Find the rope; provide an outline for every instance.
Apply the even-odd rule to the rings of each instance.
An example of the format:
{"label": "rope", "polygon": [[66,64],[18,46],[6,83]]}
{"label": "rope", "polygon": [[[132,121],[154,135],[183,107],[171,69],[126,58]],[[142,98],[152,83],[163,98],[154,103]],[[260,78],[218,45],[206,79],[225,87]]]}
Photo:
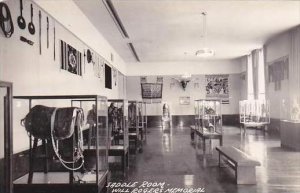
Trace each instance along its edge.
{"label": "rope", "polygon": [[[61,163],[66,169],[74,171],[79,169],[83,166],[84,162],[83,152],[82,147],[83,147],[82,136],[82,131],[81,127],[82,119],[82,113],[80,110],[77,115],[77,111],[78,110],[74,109],[73,114],[73,118],[72,122],[75,121],[73,122],[77,121],[77,125],[80,132],[78,134],[78,142],[77,146],[78,146],[75,150],[73,157],[73,161],[67,161],[63,159],[59,153],[58,148],[58,139],[55,144],[54,130],[55,118],[57,110],[57,108],[55,108],[55,109],[51,116],[51,137],[53,149],[57,157]],[[67,164],[74,164],[80,159],[82,160],[80,165],[78,167],[72,168],[66,165]],[[78,121],[80,120],[80,122],[78,125]],[[80,119],[77,118],[79,117]]]}
{"label": "rope", "polygon": [[0,25],[3,32],[6,38],[10,38],[14,32],[14,28],[13,23],[11,16],[11,14],[8,6],[7,5],[7,4],[0,2]]}

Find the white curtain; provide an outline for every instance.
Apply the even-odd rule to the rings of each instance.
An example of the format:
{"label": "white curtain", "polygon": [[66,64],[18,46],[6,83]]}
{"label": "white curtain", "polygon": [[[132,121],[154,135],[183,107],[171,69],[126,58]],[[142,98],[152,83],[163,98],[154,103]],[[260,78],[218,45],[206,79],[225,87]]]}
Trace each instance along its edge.
{"label": "white curtain", "polygon": [[253,86],[253,98],[256,99],[265,99],[265,77],[264,54],[263,49],[255,49],[257,50],[253,50],[251,56],[252,54],[252,62]]}
{"label": "white curtain", "polygon": [[258,77],[258,68],[259,64],[258,64],[259,62],[258,57],[259,59],[258,54],[258,50],[253,50],[251,54],[252,54],[252,65],[253,81],[253,89],[254,99],[258,99],[258,84],[259,86]]}
{"label": "white curtain", "polygon": [[265,94],[266,87],[265,72],[265,64],[264,55],[264,51],[263,49],[259,49],[258,52],[258,99],[266,99]]}
{"label": "white curtain", "polygon": [[253,67],[252,58],[252,54],[251,54],[247,56],[247,99],[250,100],[254,99],[254,95],[253,80]]}
{"label": "white curtain", "polygon": [[291,45],[289,63],[289,94],[291,106],[292,108],[296,106],[300,107],[300,27],[298,27],[291,31]]}

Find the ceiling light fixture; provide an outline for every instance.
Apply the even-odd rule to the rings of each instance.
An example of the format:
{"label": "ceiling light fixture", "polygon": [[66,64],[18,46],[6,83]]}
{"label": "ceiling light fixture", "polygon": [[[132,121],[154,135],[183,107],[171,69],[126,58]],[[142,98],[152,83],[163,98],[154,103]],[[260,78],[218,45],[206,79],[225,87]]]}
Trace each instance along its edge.
{"label": "ceiling light fixture", "polygon": [[214,50],[211,49],[206,46],[207,42],[207,30],[206,19],[207,13],[205,12],[200,13],[202,14],[203,22],[203,30],[202,35],[204,47],[196,51],[195,55],[199,57],[205,58],[214,56],[215,54]]}
{"label": "ceiling light fixture", "polygon": [[111,0],[102,0],[107,10],[111,16],[113,20],[121,34],[123,38],[129,38],[129,36],[119,16]]}

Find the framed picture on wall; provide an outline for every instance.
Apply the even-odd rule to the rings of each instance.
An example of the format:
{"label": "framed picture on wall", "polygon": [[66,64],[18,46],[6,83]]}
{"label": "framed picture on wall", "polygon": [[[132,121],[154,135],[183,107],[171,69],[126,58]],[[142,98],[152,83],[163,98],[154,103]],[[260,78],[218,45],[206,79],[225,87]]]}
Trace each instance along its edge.
{"label": "framed picture on wall", "polygon": [[157,83],[143,83],[141,84],[142,94],[142,98],[145,99],[161,99],[162,97],[162,88],[163,84]]}
{"label": "framed picture on wall", "polygon": [[179,104],[182,105],[190,105],[190,97],[188,96],[182,96],[184,97],[179,97]]}
{"label": "framed picture on wall", "polygon": [[210,99],[214,98],[223,99],[221,100],[229,99],[229,87],[228,83],[229,75],[205,75],[206,83],[206,88],[205,86],[206,92],[206,98],[210,98]]}

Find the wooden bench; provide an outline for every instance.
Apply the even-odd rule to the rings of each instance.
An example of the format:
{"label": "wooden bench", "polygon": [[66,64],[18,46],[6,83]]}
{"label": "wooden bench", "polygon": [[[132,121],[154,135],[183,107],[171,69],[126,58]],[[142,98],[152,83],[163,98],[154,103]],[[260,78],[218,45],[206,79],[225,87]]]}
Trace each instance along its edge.
{"label": "wooden bench", "polygon": [[256,184],[256,179],[255,166],[260,166],[261,164],[257,161],[252,158],[247,154],[240,150],[234,147],[230,146],[231,147],[216,147],[216,149],[219,153],[219,166],[220,168],[221,156],[222,156],[226,158],[226,162],[230,167],[234,169],[235,173],[235,179],[237,184]]}

